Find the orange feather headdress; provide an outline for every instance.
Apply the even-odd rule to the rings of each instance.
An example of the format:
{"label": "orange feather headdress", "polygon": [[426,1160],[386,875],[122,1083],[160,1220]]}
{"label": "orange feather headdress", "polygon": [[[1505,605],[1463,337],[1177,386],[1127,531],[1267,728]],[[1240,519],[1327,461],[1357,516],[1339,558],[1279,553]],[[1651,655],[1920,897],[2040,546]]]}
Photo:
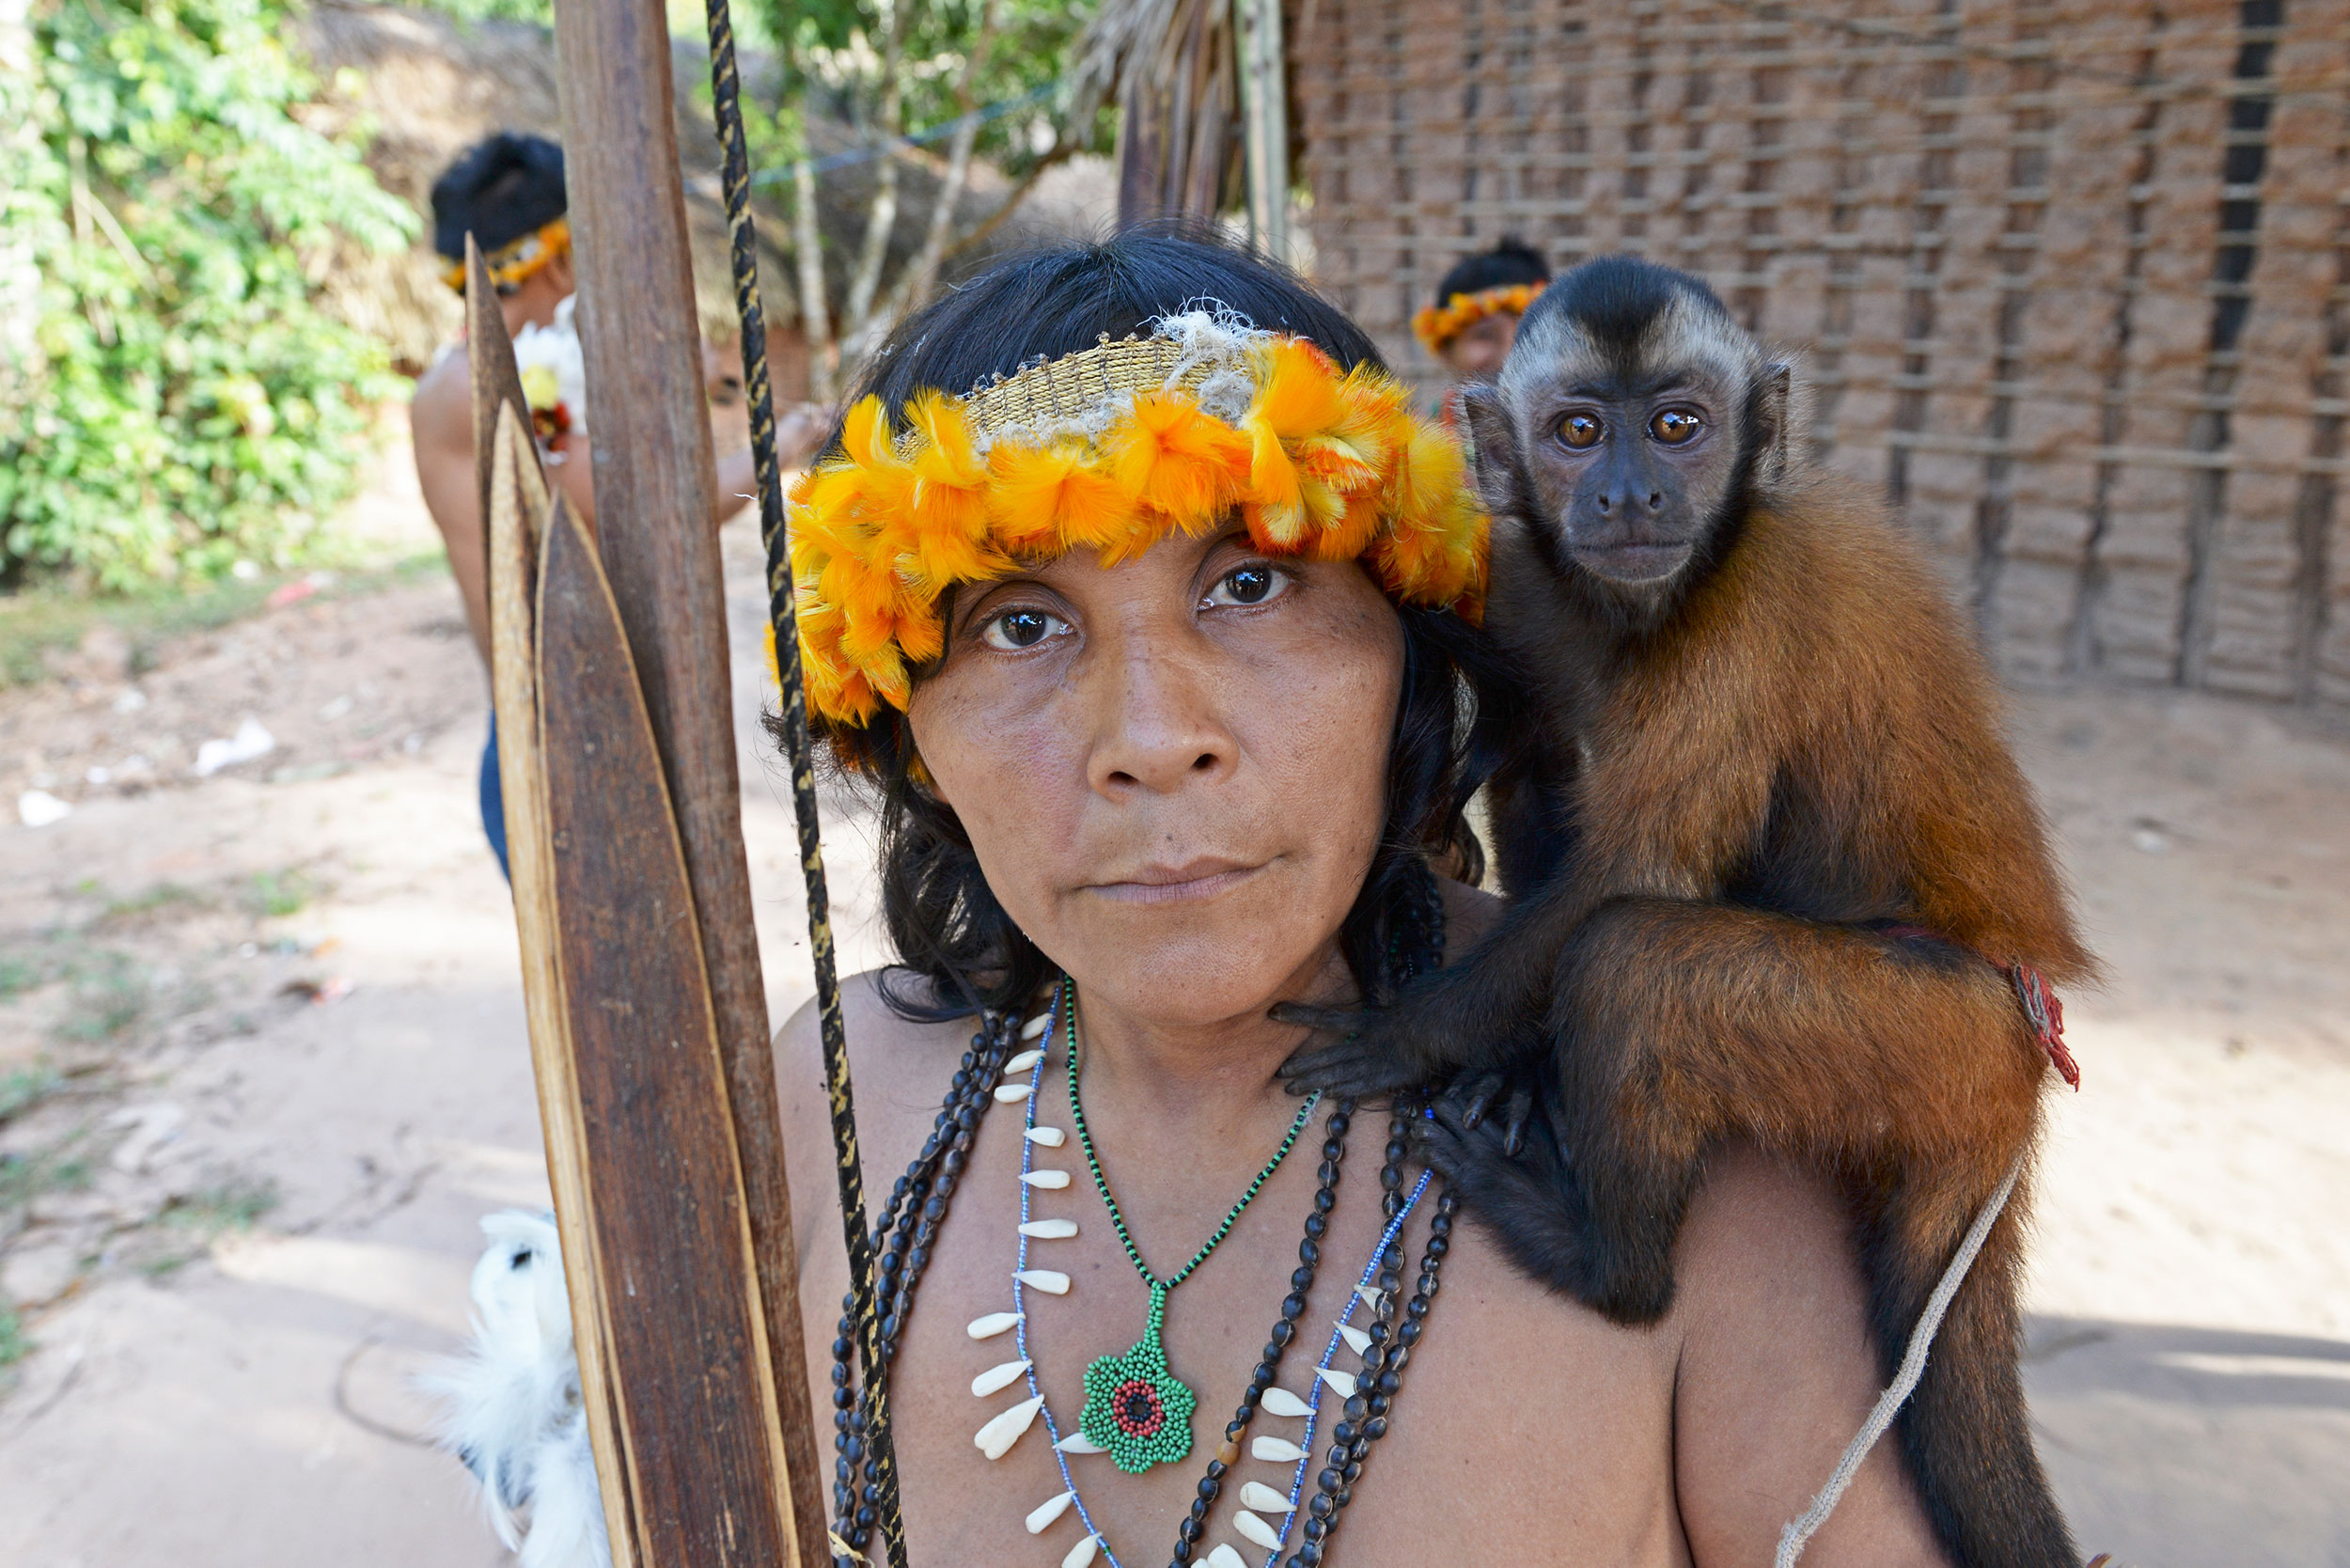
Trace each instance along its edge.
{"label": "orange feather headdress", "polygon": [[1469,493],[1458,443],[1410,410],[1407,388],[1376,368],[1342,371],[1313,343],[1201,311],[1161,320],[1153,331],[1032,366],[957,398],[929,390],[909,400],[895,430],[877,397],[850,409],[838,453],[800,478],[789,500],[790,554],[807,701],[832,726],[863,727],[884,705],[905,708],[912,669],[944,651],[940,598],[955,584],[985,580],[1083,546],[1111,565],[1177,530],[1198,536],[1237,513],[1266,554],[1327,560],[1361,558],[1397,601],[1479,615],[1484,589],[1486,525]]}
{"label": "orange feather headdress", "polygon": [[1543,290],[1545,285],[1532,283],[1496,286],[1469,293],[1454,293],[1442,305],[1426,306],[1415,314],[1412,324],[1416,337],[1432,355],[1441,353],[1444,348],[1474,323],[1487,316],[1507,313],[1522,316]]}

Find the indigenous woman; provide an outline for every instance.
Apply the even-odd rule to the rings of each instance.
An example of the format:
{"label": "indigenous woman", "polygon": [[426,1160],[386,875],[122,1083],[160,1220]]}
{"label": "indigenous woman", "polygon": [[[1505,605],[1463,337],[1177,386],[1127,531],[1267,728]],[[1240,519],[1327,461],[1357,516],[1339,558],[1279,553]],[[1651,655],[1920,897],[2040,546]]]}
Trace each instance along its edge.
{"label": "indigenous woman", "polygon": [[[1205,242],[1142,232],[1003,264],[906,323],[882,352],[832,448],[793,494],[794,572],[810,706],[838,761],[879,795],[885,916],[901,964],[848,982],[848,1026],[878,1246],[898,1474],[913,1560],[1004,1568],[1195,1562],[1396,1568],[1451,1563],[1761,1563],[1834,1467],[1877,1392],[1849,1227],[1821,1184],[1745,1151],[1720,1159],[1684,1234],[1678,1306],[1659,1326],[1625,1331],[1522,1278],[1409,1156],[1410,1109],[1291,1098],[1277,1071],[1303,1036],[1266,1015],[1282,999],[1378,998],[1484,928],[1495,901],[1429,868],[1475,866],[1452,657],[1480,604],[1483,545],[1452,439],[1415,416],[1361,332],[1284,272]],[[879,1562],[854,1356],[819,1310],[849,1283],[836,1231],[801,1227],[818,1406],[839,1417],[837,1529]],[[1940,1561],[1897,1460],[1880,1449],[1806,1554],[1812,1564]],[[777,1038],[794,1186],[805,1203],[833,1188],[818,1025],[809,1009]]]}
{"label": "indigenous woman", "polygon": [[1437,288],[1435,301],[1415,314],[1414,334],[1428,353],[1445,366],[1454,384],[1496,377],[1512,346],[1518,320],[1550,280],[1550,270],[1542,254],[1513,238],[1505,238],[1495,248],[1465,257],[1447,273]]}

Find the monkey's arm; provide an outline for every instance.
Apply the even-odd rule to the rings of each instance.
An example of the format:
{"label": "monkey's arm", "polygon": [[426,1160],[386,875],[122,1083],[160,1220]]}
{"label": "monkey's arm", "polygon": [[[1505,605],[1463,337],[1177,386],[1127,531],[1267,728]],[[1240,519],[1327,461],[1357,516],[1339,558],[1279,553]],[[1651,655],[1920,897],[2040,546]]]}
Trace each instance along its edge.
{"label": "monkey's arm", "polygon": [[1671,1303],[1673,1242],[1709,1152],[1730,1138],[1747,1138],[1776,1152],[1882,1179],[1919,1209],[1914,1245],[1936,1248],[1955,1237],[2029,1138],[2045,1059],[2003,975],[1982,960],[1943,946],[1709,902],[1630,898],[1611,902],[1585,922],[1562,956],[1547,1021],[1549,1112],[1567,1184],[1554,1178],[1547,1210],[1527,1200],[1528,1171],[1511,1171],[1497,1138],[1461,1136],[1432,1160],[1455,1179],[1473,1206],[1480,1190],[1512,1196],[1481,1208],[1521,1265],[1624,1322],[1651,1321]]}
{"label": "monkey's arm", "polygon": [[1425,1082],[1450,1066],[1490,1071],[1517,1058],[1544,1013],[1559,955],[1593,906],[1570,868],[1534,897],[1513,902],[1496,928],[1465,958],[1416,983],[1389,1009],[1371,1013],[1285,1004],[1273,1010],[1277,1019],[1308,1025],[1332,1037],[1300,1050],[1283,1067],[1291,1085],[1350,1097],[1376,1096]]}
{"label": "monkey's arm", "polygon": [[1582,792],[1574,827],[1559,849],[1558,869],[1538,891],[1513,900],[1498,927],[1459,961],[1413,985],[1390,1008],[1371,1015],[1288,1005],[1276,1014],[1340,1037],[1302,1050],[1283,1070],[1293,1085],[1362,1097],[1425,1082],[1449,1066],[1487,1072],[1520,1063],[1543,1032],[1562,955],[1592,913],[1613,900],[1634,896],[1690,900],[1710,895],[1752,842],[1768,800],[1767,776],[1719,761],[1694,741],[1669,736],[1635,747],[1626,760],[1600,774]]}

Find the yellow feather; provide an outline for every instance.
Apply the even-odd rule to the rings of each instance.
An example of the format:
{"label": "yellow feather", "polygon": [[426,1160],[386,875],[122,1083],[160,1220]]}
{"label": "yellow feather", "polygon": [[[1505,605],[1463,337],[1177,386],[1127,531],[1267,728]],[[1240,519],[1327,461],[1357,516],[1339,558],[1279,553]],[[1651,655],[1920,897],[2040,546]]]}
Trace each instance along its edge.
{"label": "yellow feather", "polygon": [[1001,546],[1014,556],[1057,555],[1080,543],[1100,547],[1120,541],[1135,523],[1136,505],[1115,482],[1088,466],[1083,448],[1070,443],[1043,449],[999,444],[991,453],[989,465],[993,480],[987,498],[988,513]]}
{"label": "yellow feather", "polygon": [[1248,477],[1252,444],[1246,436],[1200,411],[1187,397],[1164,393],[1147,393],[1136,397],[1131,416],[1112,431],[1104,446],[1108,467],[1126,495],[1165,516],[1179,526],[1195,531],[1214,525],[1236,500]]}

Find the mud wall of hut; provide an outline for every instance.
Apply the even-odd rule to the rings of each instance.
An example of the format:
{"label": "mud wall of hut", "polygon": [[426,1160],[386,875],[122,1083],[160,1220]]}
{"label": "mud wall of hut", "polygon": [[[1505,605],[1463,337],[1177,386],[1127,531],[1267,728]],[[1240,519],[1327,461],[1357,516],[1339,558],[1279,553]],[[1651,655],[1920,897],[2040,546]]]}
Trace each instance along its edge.
{"label": "mud wall of hut", "polygon": [[1294,80],[1319,277],[1425,384],[1437,378],[1407,325],[1454,259],[1512,233],[1542,246],[1559,266],[1608,251],[1635,251],[1704,274],[1752,328],[1802,353],[1816,394],[1811,437],[1833,464],[1878,483],[1934,547],[2007,672],[2030,679],[2096,672],[2350,712],[2350,0],[1296,0]]}

